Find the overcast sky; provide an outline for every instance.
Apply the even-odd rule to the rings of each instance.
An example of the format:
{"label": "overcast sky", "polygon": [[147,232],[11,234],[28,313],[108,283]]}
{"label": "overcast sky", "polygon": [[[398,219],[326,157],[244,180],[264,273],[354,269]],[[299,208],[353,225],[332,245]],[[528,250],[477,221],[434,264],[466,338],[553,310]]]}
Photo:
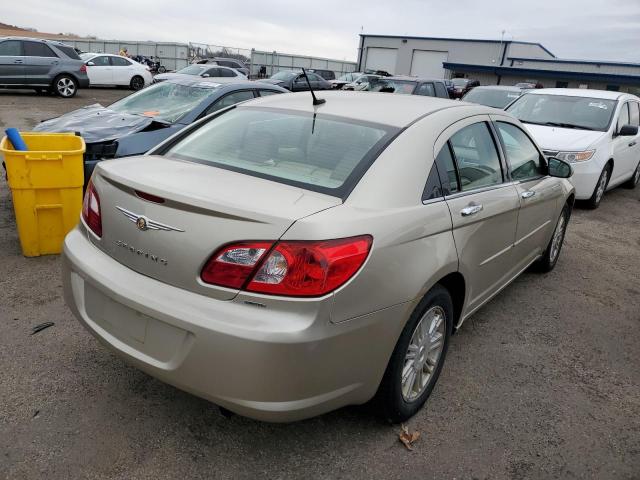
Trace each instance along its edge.
{"label": "overcast sky", "polygon": [[304,54],[356,61],[359,32],[367,33],[401,35],[499,39],[505,29],[505,39],[540,42],[559,57],[640,62],[640,0],[533,0],[521,2],[510,0],[388,0],[384,1],[344,0],[289,1],[227,0],[223,1],[169,0],[138,0],[134,1],[90,0],[21,0],[3,2],[0,21],[49,33],[68,32],[108,39],[193,42]]}

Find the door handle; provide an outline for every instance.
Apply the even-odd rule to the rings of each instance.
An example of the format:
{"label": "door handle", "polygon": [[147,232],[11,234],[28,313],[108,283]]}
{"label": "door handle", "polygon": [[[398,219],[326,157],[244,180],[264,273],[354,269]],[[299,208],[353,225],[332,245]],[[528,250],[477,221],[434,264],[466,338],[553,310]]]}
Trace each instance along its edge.
{"label": "door handle", "polygon": [[474,204],[476,205],[470,205],[462,209],[460,212],[462,216],[470,216],[478,213],[483,210],[483,205],[479,204]]}
{"label": "door handle", "polygon": [[22,64],[23,62],[23,60],[21,59],[15,59],[13,63],[16,64]]}
{"label": "door handle", "polygon": [[532,190],[528,190],[521,193],[521,197],[525,199],[533,197],[536,193],[536,192]]}
{"label": "door handle", "polygon": [[627,145],[630,147],[631,147],[635,146],[637,142],[635,141],[633,141]]}

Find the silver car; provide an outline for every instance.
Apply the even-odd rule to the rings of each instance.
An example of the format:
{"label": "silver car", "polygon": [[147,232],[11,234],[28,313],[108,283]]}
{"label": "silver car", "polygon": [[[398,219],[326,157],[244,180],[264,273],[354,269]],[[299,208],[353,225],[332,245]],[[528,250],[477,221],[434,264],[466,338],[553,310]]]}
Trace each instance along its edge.
{"label": "silver car", "polygon": [[382,413],[393,421],[404,421],[422,407],[440,375],[452,331],[530,266],[548,272],[558,260],[574,197],[569,164],[545,157],[518,121],[505,112],[482,106],[434,98],[370,93],[321,92],[326,103],[314,107],[310,93],[271,96],[231,107],[190,126],[146,155],[98,163],[88,188],[80,224],[65,239],[63,265],[65,299],[82,324],[106,346],[148,374],[245,416],[268,421],[294,421],[377,397]]}

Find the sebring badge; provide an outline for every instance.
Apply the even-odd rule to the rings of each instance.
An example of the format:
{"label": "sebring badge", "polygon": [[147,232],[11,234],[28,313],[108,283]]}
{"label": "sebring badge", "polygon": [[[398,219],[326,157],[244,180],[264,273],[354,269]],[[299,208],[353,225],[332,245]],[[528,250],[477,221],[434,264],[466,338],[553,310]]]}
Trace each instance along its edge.
{"label": "sebring badge", "polygon": [[149,219],[145,216],[136,214],[121,207],[117,206],[115,207],[121,212],[131,221],[135,223],[138,229],[142,231],[151,230],[173,231],[180,232],[184,232],[184,230],[171,226]]}

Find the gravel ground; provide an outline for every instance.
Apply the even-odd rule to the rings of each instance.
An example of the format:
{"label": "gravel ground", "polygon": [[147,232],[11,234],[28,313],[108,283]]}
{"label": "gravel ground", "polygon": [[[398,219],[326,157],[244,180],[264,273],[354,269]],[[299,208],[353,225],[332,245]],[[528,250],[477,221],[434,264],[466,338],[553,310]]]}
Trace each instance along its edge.
{"label": "gravel ground", "polygon": [[[557,478],[640,479],[640,189],[610,191],[597,211],[575,209],[557,269],[546,275],[526,273],[472,317],[453,338],[444,371],[426,407],[409,422],[409,428],[422,433],[411,452],[398,442],[399,427],[382,423],[364,407],[349,407],[317,418],[288,425],[265,424],[236,416],[223,417],[214,405],[170,387],[136,370],[103,349],[74,319],[62,301],[59,256],[25,259],[20,253],[8,187],[0,180],[0,477],[11,478],[404,478]],[[66,100],[29,93],[0,92],[0,126],[27,129],[38,121],[93,102],[108,104],[128,92],[124,90],[82,90],[76,99]],[[31,326],[54,320],[55,326],[31,337]]]}

